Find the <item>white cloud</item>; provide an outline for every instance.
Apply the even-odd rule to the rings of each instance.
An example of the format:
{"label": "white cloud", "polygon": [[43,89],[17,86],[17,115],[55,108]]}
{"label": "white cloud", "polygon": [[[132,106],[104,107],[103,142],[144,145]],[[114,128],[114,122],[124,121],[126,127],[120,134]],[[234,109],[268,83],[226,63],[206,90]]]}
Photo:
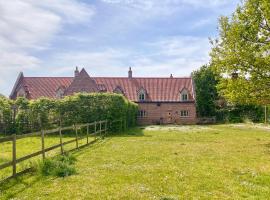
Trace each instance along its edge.
{"label": "white cloud", "polygon": [[208,63],[209,58],[208,53],[210,49],[210,45],[207,38],[199,37],[181,36],[177,36],[179,37],[164,38],[154,42],[147,44],[148,48],[152,49],[152,52],[156,52],[156,54],[148,55],[149,56],[142,54],[133,61],[133,65],[137,68],[139,73],[143,76],[144,74],[151,75],[161,76],[165,74],[169,75],[171,72],[177,76],[189,76],[191,72],[204,64]]}
{"label": "white cloud", "polygon": [[[57,75],[68,72],[70,76],[75,66],[84,67],[89,72],[90,76],[127,76],[127,70],[130,65],[133,69],[135,76],[169,76],[171,72],[176,76],[189,76],[192,71],[207,63],[209,58],[208,54],[210,46],[207,38],[196,37],[178,36],[179,37],[164,38],[148,43],[142,44],[141,51],[128,49],[116,49],[106,48],[101,51],[87,52],[67,52],[55,55],[52,59],[53,65],[59,67],[54,71],[54,75]],[[60,67],[62,66],[68,66],[66,67]]]}
{"label": "white cloud", "polygon": [[107,48],[102,51],[92,51],[87,52],[83,51],[68,51],[63,53],[59,53],[54,55],[51,62],[55,68],[53,72],[54,75],[59,75],[65,73],[69,73],[65,75],[71,75],[72,71],[73,71],[75,66],[83,67],[86,68],[90,75],[91,76],[97,76],[101,75],[116,76],[122,73],[121,71],[125,65],[125,59],[131,56],[129,54],[126,50],[121,50],[115,49]]}
{"label": "white cloud", "polygon": [[10,91],[11,84],[10,79],[15,81],[18,71],[22,71],[26,69],[37,69],[41,61],[32,55],[33,52],[45,49],[50,46],[50,42],[62,29],[64,25],[68,23],[71,24],[82,23],[91,18],[95,12],[93,8],[87,5],[74,0],[44,0],[40,1],[34,0],[11,0],[13,1],[0,0],[0,77],[1,91],[7,95]]}
{"label": "white cloud", "polygon": [[156,9],[158,8],[162,9],[174,8],[178,7],[178,8],[186,6],[199,7],[209,7],[207,8],[214,7],[219,7],[230,4],[235,1],[233,0],[164,0],[160,1],[156,0],[100,0],[106,3],[117,4],[121,4],[126,6],[130,6],[136,8],[140,8],[145,10],[152,9]]}

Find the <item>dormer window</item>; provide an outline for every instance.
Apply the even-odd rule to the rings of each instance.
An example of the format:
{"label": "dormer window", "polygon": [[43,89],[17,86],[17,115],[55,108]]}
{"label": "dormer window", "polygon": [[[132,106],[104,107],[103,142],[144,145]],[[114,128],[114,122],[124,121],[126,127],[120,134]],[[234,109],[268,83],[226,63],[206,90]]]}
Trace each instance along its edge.
{"label": "dormer window", "polygon": [[140,89],[138,93],[138,97],[139,101],[145,101],[146,99],[146,92],[143,88],[141,89]]}
{"label": "dormer window", "polygon": [[60,86],[56,91],[56,98],[59,99],[63,98],[64,97],[65,87],[64,86]]}
{"label": "dormer window", "polygon": [[189,94],[187,89],[183,89],[180,93],[180,101],[188,101],[189,99]]}
{"label": "dormer window", "polygon": [[17,93],[17,96],[20,97],[26,97],[26,93],[23,87],[22,88],[21,87]]}
{"label": "dormer window", "polygon": [[120,94],[124,95],[124,93],[121,87],[119,86],[117,86],[113,91],[113,93]]}

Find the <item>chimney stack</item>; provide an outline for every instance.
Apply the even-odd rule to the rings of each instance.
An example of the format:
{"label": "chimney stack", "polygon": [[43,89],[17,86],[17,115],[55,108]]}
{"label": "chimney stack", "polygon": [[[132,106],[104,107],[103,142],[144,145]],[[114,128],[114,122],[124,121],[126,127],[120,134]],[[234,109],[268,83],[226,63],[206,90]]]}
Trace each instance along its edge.
{"label": "chimney stack", "polygon": [[171,73],[170,78],[173,78],[173,74],[172,75]]}
{"label": "chimney stack", "polygon": [[128,76],[129,79],[133,78],[132,77],[132,72],[131,67],[129,67]]}
{"label": "chimney stack", "polygon": [[79,71],[77,65],[76,68],[74,72],[74,77],[77,77],[79,75]]}

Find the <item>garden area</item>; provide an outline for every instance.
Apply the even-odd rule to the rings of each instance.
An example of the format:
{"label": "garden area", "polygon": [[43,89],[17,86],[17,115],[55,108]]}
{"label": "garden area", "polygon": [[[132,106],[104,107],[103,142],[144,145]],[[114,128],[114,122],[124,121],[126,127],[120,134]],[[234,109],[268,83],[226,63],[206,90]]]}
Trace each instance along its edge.
{"label": "garden area", "polygon": [[28,173],[0,186],[0,199],[7,199],[57,199],[195,199],[210,199],[235,199],[249,198],[254,199],[268,199],[270,194],[270,127],[264,125],[242,124],[230,124],[226,125],[188,126],[152,126],[133,128],[113,136],[106,137],[90,146],[72,153],[77,160],[75,164],[76,174],[64,178],[40,176],[37,172]]}

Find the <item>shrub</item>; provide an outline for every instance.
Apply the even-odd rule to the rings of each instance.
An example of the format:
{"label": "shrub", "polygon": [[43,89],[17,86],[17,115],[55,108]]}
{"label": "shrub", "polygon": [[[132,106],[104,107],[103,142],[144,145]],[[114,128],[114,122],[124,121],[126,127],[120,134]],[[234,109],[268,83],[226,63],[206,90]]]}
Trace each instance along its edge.
{"label": "shrub", "polygon": [[39,173],[44,176],[51,176],[64,177],[72,175],[76,173],[75,167],[74,166],[76,159],[75,157],[68,154],[64,155],[58,156],[54,158],[46,159],[43,161],[39,163],[38,168]]}

